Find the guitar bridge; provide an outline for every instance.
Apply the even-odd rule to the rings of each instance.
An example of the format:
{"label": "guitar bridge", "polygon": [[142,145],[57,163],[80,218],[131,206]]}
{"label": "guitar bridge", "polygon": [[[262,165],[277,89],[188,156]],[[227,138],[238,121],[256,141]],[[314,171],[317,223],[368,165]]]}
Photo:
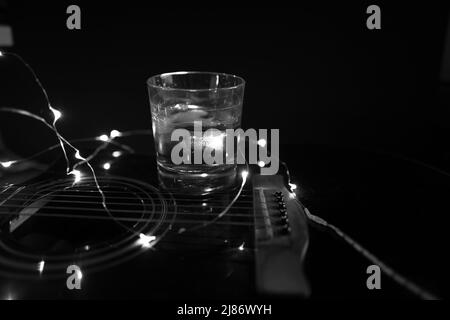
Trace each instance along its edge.
{"label": "guitar bridge", "polygon": [[287,189],[284,184],[283,177],[279,175],[268,176],[256,175],[253,179],[253,193],[255,228],[255,245],[256,285],[259,293],[271,295],[293,295],[307,297],[310,293],[310,288],[303,271],[303,261],[308,247],[308,233],[306,216],[302,208],[295,198]]}

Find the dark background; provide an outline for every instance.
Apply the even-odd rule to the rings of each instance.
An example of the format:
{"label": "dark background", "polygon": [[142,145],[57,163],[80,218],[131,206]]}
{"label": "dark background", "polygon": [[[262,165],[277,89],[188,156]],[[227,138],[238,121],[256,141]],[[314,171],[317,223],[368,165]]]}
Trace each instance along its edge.
{"label": "dark background", "polygon": [[[157,73],[181,70],[206,70],[238,74],[247,80],[243,127],[280,129],[282,143],[363,147],[419,154],[441,151],[449,128],[448,100],[441,102],[439,79],[449,7],[436,2],[419,5],[406,2],[377,3],[382,10],[382,30],[366,29],[366,9],[372,2],[351,2],[304,4],[294,7],[256,6],[246,7],[236,2],[190,6],[171,5],[162,7],[153,2],[136,1],[116,4],[109,2],[37,2],[9,1],[2,19],[13,26],[15,47],[9,50],[19,53],[35,68],[49,92],[53,104],[65,113],[59,125],[64,135],[71,138],[97,135],[112,129],[150,128],[150,114],[145,82],[148,77]],[[0,62],[0,93],[1,105],[31,108],[37,113],[46,106],[29,74],[16,62],[7,59]],[[41,126],[27,123],[25,127],[9,119],[1,123],[1,130],[10,148],[31,151],[36,144],[25,141]],[[82,29],[71,31],[66,28],[66,7],[71,4],[79,4],[82,12]]]}

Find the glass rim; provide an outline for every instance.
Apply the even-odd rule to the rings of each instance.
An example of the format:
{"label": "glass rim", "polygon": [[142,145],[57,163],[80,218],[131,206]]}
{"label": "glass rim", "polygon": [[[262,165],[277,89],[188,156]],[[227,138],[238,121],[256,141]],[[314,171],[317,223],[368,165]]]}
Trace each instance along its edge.
{"label": "glass rim", "polygon": [[[242,77],[232,74],[225,73],[221,72],[199,71],[177,71],[175,72],[170,72],[158,74],[152,76],[147,79],[147,85],[153,88],[170,91],[176,91],[199,92],[203,92],[223,90],[230,90],[239,88],[244,87],[246,82]],[[236,79],[240,82],[236,85],[227,86],[219,88],[203,88],[199,89],[179,88],[174,88],[162,86],[151,82],[154,78],[175,75],[185,75],[187,74],[200,74],[207,75],[224,76]]]}

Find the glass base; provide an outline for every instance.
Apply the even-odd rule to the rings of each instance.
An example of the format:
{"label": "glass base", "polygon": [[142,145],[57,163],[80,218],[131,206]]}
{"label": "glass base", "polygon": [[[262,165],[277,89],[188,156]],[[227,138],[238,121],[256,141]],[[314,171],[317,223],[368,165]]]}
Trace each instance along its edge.
{"label": "glass base", "polygon": [[200,173],[198,171],[186,170],[174,170],[174,168],[167,168],[158,163],[158,175],[160,184],[169,191],[179,194],[204,195],[220,191],[227,189],[231,189],[237,185],[237,171],[235,165],[211,171]]}

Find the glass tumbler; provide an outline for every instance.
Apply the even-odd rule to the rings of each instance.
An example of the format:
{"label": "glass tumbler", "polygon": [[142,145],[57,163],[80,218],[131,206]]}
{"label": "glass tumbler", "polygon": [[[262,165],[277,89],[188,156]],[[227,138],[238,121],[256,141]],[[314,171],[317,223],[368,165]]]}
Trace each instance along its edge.
{"label": "glass tumbler", "polygon": [[[236,173],[236,161],[229,161],[226,146],[227,130],[240,128],[245,84],[244,80],[240,77],[230,74],[207,72],[175,72],[157,75],[149,78],[147,82],[152,116],[152,125],[157,157],[157,162],[160,179],[165,180],[171,187],[192,188],[207,192],[219,189],[230,183]],[[208,160],[205,155],[205,148],[209,148],[206,155],[212,155],[216,161]]]}

